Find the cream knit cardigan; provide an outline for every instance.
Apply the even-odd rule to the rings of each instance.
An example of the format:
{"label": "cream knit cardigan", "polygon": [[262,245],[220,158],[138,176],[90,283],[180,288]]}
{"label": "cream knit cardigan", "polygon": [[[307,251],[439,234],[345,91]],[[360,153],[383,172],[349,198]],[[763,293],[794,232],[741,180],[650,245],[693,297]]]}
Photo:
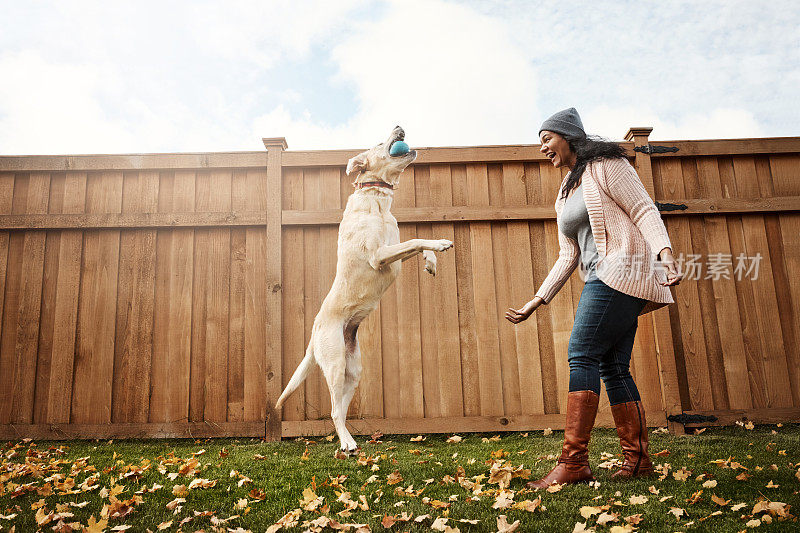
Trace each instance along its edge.
{"label": "cream knit cardigan", "polygon": [[[666,281],[665,271],[655,268],[656,254],[666,247],[671,247],[669,236],[657,209],[631,164],[624,157],[590,162],[582,175],[583,194],[589,216],[591,229],[600,258],[596,265],[596,274],[601,281],[620,292],[648,300],[641,315],[674,302],[669,287],[660,285],[658,281]],[[559,257],[536,294],[548,304],[566,282],[581,260],[578,242],[566,236],[558,229],[558,237],[560,246]],[[567,176],[560,186],[555,206],[556,214],[559,219],[565,200],[560,197]]]}

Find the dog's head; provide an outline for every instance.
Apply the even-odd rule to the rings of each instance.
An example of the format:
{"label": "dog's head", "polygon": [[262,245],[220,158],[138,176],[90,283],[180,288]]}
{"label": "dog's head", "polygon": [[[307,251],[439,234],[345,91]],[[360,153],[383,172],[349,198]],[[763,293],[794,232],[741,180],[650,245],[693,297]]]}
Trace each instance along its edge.
{"label": "dog's head", "polygon": [[390,155],[391,146],[396,142],[404,140],[405,132],[400,126],[395,126],[387,140],[366,151],[359,154],[348,161],[346,173],[350,175],[356,174],[356,181],[380,180],[395,186],[400,174],[406,167],[416,159],[417,153],[414,149],[405,154],[394,156]]}

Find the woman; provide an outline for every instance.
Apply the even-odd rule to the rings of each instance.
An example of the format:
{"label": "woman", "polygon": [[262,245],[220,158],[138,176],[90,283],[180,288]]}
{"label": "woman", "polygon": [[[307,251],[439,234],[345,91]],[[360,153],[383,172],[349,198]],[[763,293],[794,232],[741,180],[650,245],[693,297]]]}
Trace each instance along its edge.
{"label": "woman", "polygon": [[[543,488],[553,483],[577,483],[594,479],[588,461],[588,445],[598,406],[601,378],[605,384],[624,455],[624,464],[610,477],[620,479],[649,475],[654,471],[648,453],[648,439],[645,415],[638,390],[629,372],[629,367],[638,316],[673,302],[668,286],[677,285],[682,277],[677,268],[666,229],[656,208],[620,145],[587,136],[577,111],[571,107],[548,118],[540,128],[541,150],[556,168],[567,167],[570,171],[563,180],[555,205],[560,248],[559,257],[533,299],[519,309],[509,309],[505,317],[514,324],[524,321],[541,305],[549,303],[579,264],[585,280],[568,346],[568,359],[570,370],[564,445],[556,466],[542,479],[528,483],[528,488]],[[661,268],[654,261],[660,258]]]}

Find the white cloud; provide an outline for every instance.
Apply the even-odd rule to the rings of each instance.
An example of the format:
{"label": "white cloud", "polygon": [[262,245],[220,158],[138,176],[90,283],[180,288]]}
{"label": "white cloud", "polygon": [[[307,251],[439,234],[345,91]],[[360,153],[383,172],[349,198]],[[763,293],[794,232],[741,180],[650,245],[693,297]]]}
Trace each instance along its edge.
{"label": "white cloud", "polygon": [[[347,26],[349,13],[363,4],[365,0],[346,0],[334,2],[306,1],[292,3],[255,1],[174,4],[165,10],[162,3],[143,2],[128,6],[92,1],[79,1],[42,6],[16,6],[8,10],[0,28],[0,154],[144,152],[262,150],[260,135],[252,135],[248,126],[265,93],[276,89],[269,83],[281,75],[272,68],[279,61],[293,61],[309,55],[315,46]],[[300,95],[279,91],[289,101],[296,101]]]}
{"label": "white cloud", "polygon": [[0,150],[5,153],[36,153],[84,151],[91,145],[94,151],[101,152],[118,150],[132,142],[130,132],[113,126],[107,119],[106,112],[97,100],[97,88],[102,83],[113,84],[113,80],[105,79],[97,69],[87,65],[54,64],[46,62],[38,53],[28,51],[15,54],[7,54],[0,58],[0,78],[6,81],[0,84]]}
{"label": "white cloud", "polygon": [[189,24],[197,45],[204,51],[229,60],[252,62],[262,67],[274,66],[278,59],[286,56],[294,60],[307,56],[315,45],[350,29],[355,24],[353,12],[367,4],[367,0],[305,1],[284,2],[257,0],[238,0],[234,2],[215,2],[193,5],[188,14]]}
{"label": "white cloud", "polygon": [[397,123],[407,129],[409,141],[413,146],[535,142],[534,119],[537,115],[535,74],[522,49],[512,43],[502,22],[455,4],[439,1],[412,0],[390,4],[387,14],[378,22],[359,25],[334,48],[332,55],[339,67],[337,82],[353,85],[360,104],[358,112],[345,124],[330,126],[316,123],[310,115],[293,116],[281,105],[254,120],[254,132],[264,136],[285,135],[291,148],[332,148],[366,146],[379,141]]}
{"label": "white cloud", "polygon": [[588,132],[612,139],[620,140],[630,127],[639,126],[654,127],[649,139],[654,140],[704,139],[756,137],[765,135],[762,128],[752,113],[742,109],[718,108],[701,113],[693,113],[682,115],[676,120],[663,119],[651,108],[634,106],[620,107],[601,106],[587,110],[583,115],[583,123]]}

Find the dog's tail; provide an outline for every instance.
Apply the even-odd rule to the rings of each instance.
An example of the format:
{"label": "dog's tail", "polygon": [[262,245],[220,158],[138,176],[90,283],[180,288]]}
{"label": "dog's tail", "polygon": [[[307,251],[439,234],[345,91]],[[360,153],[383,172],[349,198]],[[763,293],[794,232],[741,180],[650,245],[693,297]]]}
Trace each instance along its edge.
{"label": "dog's tail", "polygon": [[285,401],[300,385],[304,381],[311,370],[315,361],[312,348],[312,343],[309,343],[305,356],[295,371],[285,389],[279,398],[276,403],[276,409],[280,409]]}

